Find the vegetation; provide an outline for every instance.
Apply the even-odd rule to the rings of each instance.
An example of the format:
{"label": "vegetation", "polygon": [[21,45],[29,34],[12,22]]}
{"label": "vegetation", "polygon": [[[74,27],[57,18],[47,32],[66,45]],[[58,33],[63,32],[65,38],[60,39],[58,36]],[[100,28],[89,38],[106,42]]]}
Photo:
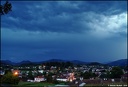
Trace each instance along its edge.
{"label": "vegetation", "polygon": [[2,15],[7,14],[9,11],[13,11],[11,10],[12,8],[11,2],[10,4],[7,0],[6,3],[4,5],[0,5],[0,14]]}
{"label": "vegetation", "polygon": [[53,81],[52,75],[47,75],[46,78],[46,82],[52,83]]}
{"label": "vegetation", "polygon": [[126,87],[127,85],[127,83],[115,82],[117,83],[110,83],[98,84],[85,84],[84,87],[99,87],[104,86],[105,87],[109,86],[116,87],[114,86],[122,87],[120,86],[124,87],[125,86]]}
{"label": "vegetation", "polygon": [[67,84],[67,82],[63,82],[55,81],[54,83],[46,82],[26,82],[20,81],[18,85],[14,85],[17,86],[55,86],[56,84],[65,85]]}
{"label": "vegetation", "polygon": [[96,77],[97,75],[94,73],[88,72],[84,72],[86,73],[81,73],[81,77],[85,78],[83,79],[88,79],[92,77]]}
{"label": "vegetation", "polygon": [[15,84],[15,85],[19,83],[20,79],[19,80],[18,76],[14,75],[10,72],[8,72],[8,73],[4,75],[1,79],[1,83],[4,84]]}
{"label": "vegetation", "polygon": [[28,79],[34,79],[34,76],[32,75],[32,71],[29,71],[28,76],[27,75]]}
{"label": "vegetation", "polygon": [[111,71],[110,76],[112,78],[121,78],[121,75],[123,75],[123,72],[121,68],[119,67],[113,67]]}
{"label": "vegetation", "polygon": [[51,85],[54,86],[55,84],[44,82],[19,82],[19,84],[15,86],[38,86],[36,87],[41,86],[47,86]]}

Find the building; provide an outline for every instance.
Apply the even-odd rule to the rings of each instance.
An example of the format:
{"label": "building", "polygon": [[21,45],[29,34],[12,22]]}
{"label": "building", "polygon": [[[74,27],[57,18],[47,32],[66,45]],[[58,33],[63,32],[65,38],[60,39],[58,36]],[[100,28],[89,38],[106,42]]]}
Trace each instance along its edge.
{"label": "building", "polygon": [[43,77],[45,76],[38,76],[34,78],[34,82],[38,82],[45,81],[47,80]]}
{"label": "building", "polygon": [[69,80],[66,78],[58,78],[55,80],[60,81],[67,82]]}
{"label": "building", "polygon": [[5,73],[5,71],[1,70],[0,71],[0,75],[4,75]]}
{"label": "building", "polygon": [[72,82],[73,81],[77,79],[74,77],[74,73],[69,73],[68,81]]}

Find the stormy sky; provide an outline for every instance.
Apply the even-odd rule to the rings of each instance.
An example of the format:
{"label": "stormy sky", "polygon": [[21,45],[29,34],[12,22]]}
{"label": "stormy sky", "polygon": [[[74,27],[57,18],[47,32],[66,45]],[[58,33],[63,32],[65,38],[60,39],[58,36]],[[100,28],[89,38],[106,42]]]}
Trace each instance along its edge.
{"label": "stormy sky", "polygon": [[127,1],[9,1],[12,5],[12,11],[5,15],[1,15],[1,59],[6,60],[10,60],[15,62],[19,62],[23,60],[38,61],[42,61],[52,59],[75,60],[79,60],[87,62],[93,61],[102,62],[106,62],[121,59],[127,59]]}

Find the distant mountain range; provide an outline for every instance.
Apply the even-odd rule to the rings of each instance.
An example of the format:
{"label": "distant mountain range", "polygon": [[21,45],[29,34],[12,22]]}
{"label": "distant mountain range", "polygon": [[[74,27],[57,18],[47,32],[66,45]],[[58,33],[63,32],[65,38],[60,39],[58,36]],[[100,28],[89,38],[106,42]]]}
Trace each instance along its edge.
{"label": "distant mountain range", "polygon": [[56,59],[50,59],[50,60],[38,62],[33,62],[26,60],[28,61],[24,61],[17,63],[7,60],[1,60],[1,64],[5,64],[8,65],[6,64],[11,65],[32,65],[41,64],[47,62],[70,62],[74,64],[81,64],[94,65],[104,65],[117,66],[127,66],[127,59],[121,59],[116,61],[108,62],[110,63],[105,63],[91,62],[85,62],[77,60],[70,61],[66,60]]}
{"label": "distant mountain range", "polygon": [[108,65],[115,66],[127,66],[128,64],[128,60],[126,59],[122,59],[114,61],[113,61],[109,63],[107,63]]}

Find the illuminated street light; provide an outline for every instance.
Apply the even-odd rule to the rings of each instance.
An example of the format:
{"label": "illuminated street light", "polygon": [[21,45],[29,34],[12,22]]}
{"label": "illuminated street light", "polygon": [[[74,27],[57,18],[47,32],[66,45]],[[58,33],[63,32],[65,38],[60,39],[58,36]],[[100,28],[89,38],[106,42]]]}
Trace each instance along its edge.
{"label": "illuminated street light", "polygon": [[13,74],[15,76],[16,76],[20,73],[18,71],[14,71]]}
{"label": "illuminated street light", "polygon": [[18,75],[18,72],[13,73],[16,75]]}

